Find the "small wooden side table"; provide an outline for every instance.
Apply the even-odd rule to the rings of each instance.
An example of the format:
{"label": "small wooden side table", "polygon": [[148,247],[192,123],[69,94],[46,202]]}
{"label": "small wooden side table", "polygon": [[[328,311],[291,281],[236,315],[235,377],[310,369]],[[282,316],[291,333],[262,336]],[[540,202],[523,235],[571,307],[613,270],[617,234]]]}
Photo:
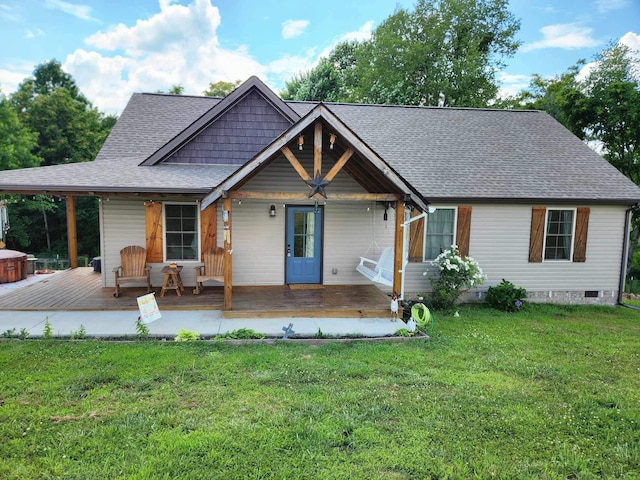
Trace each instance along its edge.
{"label": "small wooden side table", "polygon": [[178,296],[181,296],[181,291],[184,291],[184,287],[182,282],[180,273],[184,266],[179,265],[175,267],[167,266],[163,267],[162,272],[165,277],[162,287],[160,296],[164,297],[166,290],[175,290]]}

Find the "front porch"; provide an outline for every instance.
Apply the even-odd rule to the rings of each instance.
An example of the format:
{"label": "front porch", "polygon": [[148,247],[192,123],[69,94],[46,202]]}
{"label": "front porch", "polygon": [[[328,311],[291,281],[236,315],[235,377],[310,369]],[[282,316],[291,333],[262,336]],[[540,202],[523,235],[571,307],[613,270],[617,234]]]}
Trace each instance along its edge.
{"label": "front porch", "polygon": [[[291,289],[285,286],[233,286],[233,310],[222,313],[225,318],[266,318],[289,317],[327,318],[335,317],[346,318],[384,318],[389,316],[389,297],[373,285],[333,285],[310,288]],[[33,311],[82,311],[137,310],[137,297],[146,293],[146,288],[123,288],[120,298],[113,298],[113,288],[102,288],[100,275],[91,268],[81,267],[53,274],[42,280],[11,291],[0,296],[0,310]],[[207,286],[200,295],[193,295],[193,287],[186,286],[181,297],[172,292],[167,292],[164,297],[159,297],[160,285],[154,285],[159,310],[223,310],[223,288]]]}

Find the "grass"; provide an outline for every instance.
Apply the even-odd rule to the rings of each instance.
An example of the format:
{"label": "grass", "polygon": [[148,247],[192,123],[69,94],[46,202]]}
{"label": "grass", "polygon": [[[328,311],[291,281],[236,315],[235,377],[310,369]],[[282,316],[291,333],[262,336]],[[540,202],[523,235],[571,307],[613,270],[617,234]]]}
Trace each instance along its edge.
{"label": "grass", "polygon": [[331,344],[316,346],[293,344],[231,346],[217,342],[135,342],[16,340],[0,341],[0,478],[118,479],[363,479],[488,478],[521,479],[553,479],[640,478],[640,312],[628,308],[532,306],[516,314],[505,314],[483,308],[462,307],[459,318],[439,316],[431,341]]}

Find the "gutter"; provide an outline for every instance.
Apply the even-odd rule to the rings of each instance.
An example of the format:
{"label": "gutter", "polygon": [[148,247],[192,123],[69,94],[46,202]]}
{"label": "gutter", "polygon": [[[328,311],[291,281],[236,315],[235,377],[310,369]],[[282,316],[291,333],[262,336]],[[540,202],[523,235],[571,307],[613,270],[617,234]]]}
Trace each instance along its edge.
{"label": "gutter", "polygon": [[626,276],[626,268],[628,260],[628,251],[629,243],[631,214],[640,207],[640,203],[636,203],[627,209],[625,213],[625,218],[623,242],[623,248],[621,258],[621,263],[619,285],[619,289],[617,301],[619,305],[632,307],[623,303],[623,298]]}

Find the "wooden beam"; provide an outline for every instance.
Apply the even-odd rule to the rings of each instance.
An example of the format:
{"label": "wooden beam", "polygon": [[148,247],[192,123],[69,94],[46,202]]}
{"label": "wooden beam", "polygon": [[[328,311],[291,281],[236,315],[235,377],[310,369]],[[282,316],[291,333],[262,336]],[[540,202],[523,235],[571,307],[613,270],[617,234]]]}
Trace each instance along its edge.
{"label": "wooden beam", "polygon": [[314,176],[319,173],[321,176],[322,168],[322,124],[320,120],[316,120],[314,128],[314,167],[313,174]]}
{"label": "wooden beam", "polygon": [[342,155],[327,174],[324,179],[329,182],[333,180],[335,177],[341,170],[346,163],[352,156],[354,153],[354,149],[350,146]]}
{"label": "wooden beam", "polygon": [[286,145],[285,145],[280,148],[281,151],[295,170],[304,181],[310,180],[311,178],[307,172],[297,159],[293,153]]}
{"label": "wooden beam", "polygon": [[[308,195],[304,193],[286,192],[271,192],[249,191],[230,191],[227,198],[234,199],[248,199],[271,200],[309,200]],[[357,194],[328,194],[327,200],[344,201],[381,201],[394,202],[402,198],[403,194],[379,193],[359,193]]]}
{"label": "wooden beam", "polygon": [[75,204],[73,196],[67,196],[66,199],[67,224],[68,246],[69,264],[70,268],[78,268],[77,249],[77,234],[76,223]]}
{"label": "wooden beam", "polygon": [[[226,197],[223,202],[224,255],[224,295],[223,310],[226,311],[232,310],[232,199]],[[226,214],[226,221],[224,217]]]}
{"label": "wooden beam", "polygon": [[405,203],[399,200],[396,205],[395,213],[396,217],[395,226],[394,264],[393,281],[393,291],[399,295],[402,290],[402,275],[401,270],[404,268],[402,255],[403,251],[403,229],[402,225],[404,221],[405,211]]}

